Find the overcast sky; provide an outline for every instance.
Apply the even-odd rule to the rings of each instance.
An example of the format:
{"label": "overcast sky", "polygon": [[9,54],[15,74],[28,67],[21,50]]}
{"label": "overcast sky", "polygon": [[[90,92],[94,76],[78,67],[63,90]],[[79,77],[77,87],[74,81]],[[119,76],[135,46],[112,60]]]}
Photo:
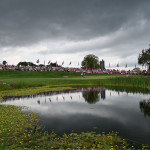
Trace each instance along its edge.
{"label": "overcast sky", "polygon": [[61,65],[64,60],[64,66],[69,66],[69,62],[72,61],[72,67],[77,67],[78,63],[80,63],[87,54],[93,54],[99,57],[99,60],[104,59],[105,61],[106,68],[108,67],[110,62],[111,67],[116,67],[118,62],[123,68],[127,62],[129,67],[134,67],[137,62],[139,53],[144,49],[148,48],[150,43],[150,0],[1,0],[0,3],[0,64],[4,59],[10,64],[16,64],[21,61],[31,61],[35,63],[38,58],[41,64],[50,60],[53,62],[57,62]]}

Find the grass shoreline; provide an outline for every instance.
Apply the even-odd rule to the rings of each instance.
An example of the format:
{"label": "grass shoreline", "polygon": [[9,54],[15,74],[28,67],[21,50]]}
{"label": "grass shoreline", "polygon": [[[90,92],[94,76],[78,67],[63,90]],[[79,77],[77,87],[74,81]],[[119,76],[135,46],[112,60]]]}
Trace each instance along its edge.
{"label": "grass shoreline", "polygon": [[[12,149],[16,148],[25,149],[62,149],[90,149],[125,149],[135,149],[127,143],[125,139],[117,136],[117,133],[103,134],[87,133],[83,133],[79,134],[73,133],[69,135],[64,134],[63,137],[59,137],[53,133],[52,134],[42,133],[38,132],[38,123],[39,119],[37,115],[33,113],[25,114],[22,113],[22,108],[11,106],[4,106],[0,105],[0,113],[2,120],[0,124],[0,133],[3,133],[0,138],[5,140],[0,140],[0,149]],[[0,101],[2,101],[5,97],[34,95],[40,93],[52,91],[59,91],[73,89],[78,87],[89,86],[103,86],[110,89],[133,92],[150,92],[150,77],[146,76],[129,76],[129,77],[118,75],[88,75],[84,78],[81,77],[80,74],[73,73],[45,72],[22,72],[4,71],[0,71]],[[30,121],[29,125],[24,121],[26,120]],[[5,133],[9,138],[4,138]],[[12,138],[16,136],[16,141]],[[13,128],[9,125],[13,124]],[[17,126],[19,122],[19,127]],[[27,132],[22,132],[25,130]],[[143,149],[148,147],[143,147]]]}

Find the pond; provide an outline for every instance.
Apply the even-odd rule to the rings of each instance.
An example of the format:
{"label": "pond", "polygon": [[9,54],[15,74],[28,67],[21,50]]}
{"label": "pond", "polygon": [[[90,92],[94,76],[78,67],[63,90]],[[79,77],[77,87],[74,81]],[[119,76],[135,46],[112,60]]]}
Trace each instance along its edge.
{"label": "pond", "polygon": [[82,132],[93,131],[97,133],[103,132],[107,133],[112,131],[119,132],[118,135],[123,137],[138,144],[150,144],[150,94],[121,92],[107,89],[102,87],[96,87],[92,88],[81,88],[73,90],[69,90],[58,92],[51,92],[32,96],[16,98],[9,98],[4,101],[3,104],[6,104],[20,106],[26,106],[30,108],[23,110],[26,112],[32,111],[39,114],[41,116],[41,120],[40,124],[44,127],[44,130],[48,131],[49,133],[53,131],[57,134],[61,135],[65,133],[77,132],[78,133]]}

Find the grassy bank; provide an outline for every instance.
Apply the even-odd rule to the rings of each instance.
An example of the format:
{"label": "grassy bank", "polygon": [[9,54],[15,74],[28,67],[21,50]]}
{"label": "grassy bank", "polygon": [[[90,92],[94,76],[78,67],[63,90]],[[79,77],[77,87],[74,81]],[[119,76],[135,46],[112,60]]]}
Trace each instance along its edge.
{"label": "grassy bank", "polygon": [[148,76],[130,76],[128,77],[120,75],[103,75],[91,74],[87,74],[85,78],[83,78],[77,73],[56,72],[34,72],[24,71],[26,72],[18,71],[0,71],[0,91],[8,90],[21,89],[35,87],[48,86],[52,87],[63,86],[74,86],[91,85],[110,86],[123,87],[128,89],[130,87],[137,88],[141,88],[150,90],[150,77]]}
{"label": "grassy bank", "polygon": [[38,129],[40,128],[38,125],[39,119],[37,115],[33,113],[24,114],[21,107],[9,106],[4,106],[0,105],[0,114],[1,118],[0,129],[0,149],[53,149],[93,149],[91,148],[96,149],[96,148],[101,149],[125,149],[129,147],[126,141],[117,135],[117,133],[101,134],[96,134],[93,132],[83,133],[85,132],[78,134],[74,133],[68,134],[70,135],[65,134],[61,137],[57,136],[55,133],[47,134],[46,132],[44,133],[39,132]]}
{"label": "grassy bank", "polygon": [[142,91],[143,92],[149,92],[150,90],[150,77],[148,76],[128,76],[128,77],[120,75],[98,75],[90,74],[83,78],[77,73],[55,72],[34,72],[24,71],[26,72],[18,71],[0,71],[0,102],[4,98],[10,96],[18,96],[33,95],[39,93],[57,90],[62,90],[69,89],[77,87],[90,86],[104,86],[108,88],[113,89],[130,92]]}
{"label": "grassy bank", "polygon": [[[133,149],[132,145],[128,145],[126,141],[122,138],[118,137],[116,133],[102,134],[96,134],[92,132],[88,133],[82,133],[80,134],[72,133],[68,135],[64,134],[63,137],[59,137],[53,133],[52,134],[42,133],[38,131],[39,127],[38,124],[39,120],[38,115],[33,113],[25,114],[22,112],[22,108],[18,107],[10,106],[4,106],[0,105],[0,114],[1,118],[0,127],[0,149],[18,149],[16,148],[25,149],[68,149],[97,149],[125,149],[129,148]],[[33,95],[39,93],[51,91],[57,91],[76,88],[76,87],[91,86],[103,86],[117,90],[125,91],[129,91],[133,92],[137,90],[146,92],[150,92],[150,77],[146,76],[129,76],[129,77],[118,75],[99,75],[91,74],[87,75],[83,79],[80,74],[76,73],[54,72],[39,72],[5,71],[0,71],[0,100],[3,100],[3,98],[11,96],[18,96]]]}

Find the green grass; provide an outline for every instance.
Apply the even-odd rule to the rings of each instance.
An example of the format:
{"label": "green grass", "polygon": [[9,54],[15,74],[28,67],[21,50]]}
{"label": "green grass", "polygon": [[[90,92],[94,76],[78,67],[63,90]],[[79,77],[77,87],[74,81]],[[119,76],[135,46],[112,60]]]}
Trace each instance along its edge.
{"label": "green grass", "polygon": [[[58,78],[67,76],[70,77],[80,77],[81,75],[80,73],[64,72],[42,72],[36,71],[38,72],[32,71],[0,71],[0,77],[4,78],[8,79],[6,78],[12,78],[10,77],[15,78]],[[98,77],[98,74],[93,74],[92,76],[95,75],[93,76],[97,75]],[[86,76],[89,76],[87,73]],[[89,75],[91,76],[91,74]]]}
{"label": "green grass", "polygon": [[[50,86],[74,86],[95,85],[111,87],[112,86],[119,87],[123,87],[127,89],[130,88],[138,88],[150,90],[150,77],[146,76],[130,76],[128,77],[120,75],[103,75],[91,74],[87,74],[85,78],[82,78],[79,73],[58,72],[44,72],[16,71],[0,71],[0,83],[2,83],[3,82],[7,84],[0,84],[0,91],[7,90],[20,89],[33,87]],[[12,85],[8,85],[13,82],[14,84]]]}

